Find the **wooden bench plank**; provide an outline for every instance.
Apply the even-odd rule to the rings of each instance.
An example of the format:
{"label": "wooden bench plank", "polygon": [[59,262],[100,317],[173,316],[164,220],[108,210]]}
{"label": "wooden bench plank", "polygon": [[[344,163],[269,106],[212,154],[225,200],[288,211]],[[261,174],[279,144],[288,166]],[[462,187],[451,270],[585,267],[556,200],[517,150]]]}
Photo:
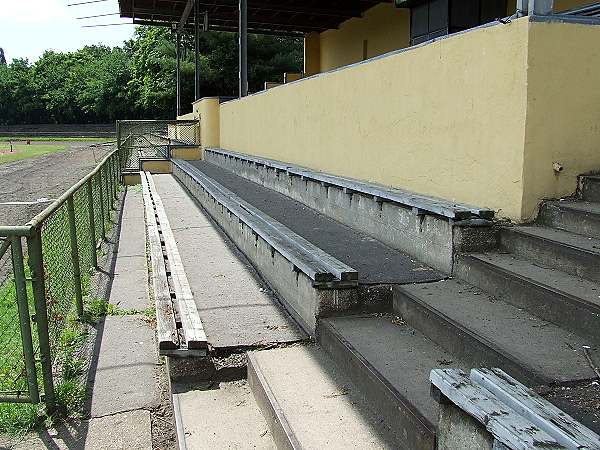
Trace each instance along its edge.
{"label": "wooden bench plank", "polygon": [[561,444],[570,449],[591,449],[600,448],[600,436],[578,422],[573,418],[546,400],[539,395],[499,369],[473,369],[470,375],[471,379],[491,392],[505,404],[530,421],[544,430]]}
{"label": "wooden bench plank", "polygon": [[167,255],[171,269],[171,276],[181,319],[182,326],[188,349],[203,349],[207,347],[207,339],[185,271],[162,201],[157,191],[151,173],[146,173],[150,193],[154,202],[155,209],[161,229]]}
{"label": "wooden bench plank", "polygon": [[505,404],[492,393],[471,380],[467,374],[461,370],[453,369],[435,369],[431,371],[430,379],[433,385],[449,400],[478,421],[500,442],[512,449],[519,450],[544,449],[548,448],[557,449],[566,449],[545,431],[520,415]]}
{"label": "wooden bench plank", "polygon": [[150,255],[150,274],[151,284],[153,292],[156,312],[157,328],[157,333],[159,352],[164,351],[179,349],[179,340],[175,322],[171,296],[169,289],[159,233],[152,202],[145,175],[146,174],[142,174],[142,185],[146,225],[146,233],[147,245]]}

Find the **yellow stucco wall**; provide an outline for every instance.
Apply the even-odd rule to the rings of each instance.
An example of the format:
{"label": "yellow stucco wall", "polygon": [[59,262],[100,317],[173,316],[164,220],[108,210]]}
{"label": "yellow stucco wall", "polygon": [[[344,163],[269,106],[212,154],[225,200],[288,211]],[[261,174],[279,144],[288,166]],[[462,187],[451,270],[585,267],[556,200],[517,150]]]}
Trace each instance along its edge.
{"label": "yellow stucco wall", "polygon": [[193,110],[194,112],[200,120],[200,143],[202,148],[209,147],[219,147],[220,129],[220,110],[219,112],[220,100],[218,97],[205,97],[193,103]]}
{"label": "yellow stucco wall", "polygon": [[154,174],[167,174],[172,172],[171,161],[163,160],[146,160],[142,162],[142,171],[148,171]]}
{"label": "yellow stucco wall", "polygon": [[[569,195],[575,191],[578,174],[600,170],[600,91],[597,87],[600,27],[578,24],[535,22],[523,17],[509,24],[482,28],[361,64],[349,67],[221,105],[220,112],[220,146],[227,149],[295,163],[331,173],[367,180],[460,202],[497,209],[498,216],[523,221],[534,219],[541,199]],[[559,175],[553,171],[554,161],[565,167]]]}
{"label": "yellow stucco wall", "polygon": [[320,34],[320,71],[326,71],[363,60],[364,52],[364,41],[366,40],[367,59],[391,51],[409,46],[410,36],[410,13],[408,9],[400,9],[389,3],[378,5],[366,11],[362,18],[353,18],[341,24],[340,29],[328,30]]}
{"label": "yellow stucco wall", "polygon": [[[522,215],[526,219],[532,217],[541,198],[568,196],[576,190],[576,175],[600,169],[600,90],[598,86],[598,75],[600,68],[600,27],[579,24],[539,23],[530,23],[527,117],[525,145],[524,186],[525,192]],[[552,167],[553,162],[560,162],[565,169],[556,176]]]}
{"label": "yellow stucco wall", "polygon": [[507,24],[484,28],[330,73],[221,105],[221,147],[228,149],[295,163],[332,173],[381,183],[453,200],[501,210],[500,216],[519,217],[521,213],[523,148],[526,110],[527,18]]}
{"label": "yellow stucco wall", "polygon": [[320,34],[316,32],[306,33],[304,40],[304,64],[303,71],[305,76],[310,76],[320,72]]}
{"label": "yellow stucco wall", "polygon": [[202,151],[201,147],[171,147],[171,157],[174,159],[181,159],[189,161],[198,160],[202,159]]}

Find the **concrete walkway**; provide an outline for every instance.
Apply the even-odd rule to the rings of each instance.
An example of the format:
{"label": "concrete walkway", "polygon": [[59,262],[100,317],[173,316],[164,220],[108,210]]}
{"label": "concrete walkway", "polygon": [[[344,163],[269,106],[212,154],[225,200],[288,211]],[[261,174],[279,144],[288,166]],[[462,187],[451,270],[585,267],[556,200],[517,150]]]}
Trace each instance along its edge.
{"label": "concrete walkway", "polygon": [[[161,391],[166,385],[166,374],[157,354],[154,331],[143,312],[150,306],[147,278],[144,218],[142,194],[135,188],[130,188],[125,195],[121,218],[121,226],[116,228],[109,240],[107,261],[98,278],[96,296],[106,298],[113,304],[125,309],[139,311],[135,314],[108,316],[96,326],[97,333],[93,348],[87,385],[89,397],[86,407],[88,419],[78,423],[62,425],[58,430],[42,431],[16,446],[19,449],[82,449],[115,450],[119,449],[148,450],[153,449],[152,422],[152,412],[165,406]],[[161,445],[160,449],[176,448],[174,442],[169,445]],[[169,429],[175,425],[168,424]]]}

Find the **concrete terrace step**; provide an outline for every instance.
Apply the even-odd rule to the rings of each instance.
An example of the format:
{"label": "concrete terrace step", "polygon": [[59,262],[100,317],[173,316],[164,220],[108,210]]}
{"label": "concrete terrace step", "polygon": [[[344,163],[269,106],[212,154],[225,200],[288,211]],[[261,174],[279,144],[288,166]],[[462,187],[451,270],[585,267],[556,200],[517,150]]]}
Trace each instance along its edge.
{"label": "concrete terrace step", "polygon": [[600,202],[600,176],[596,175],[585,175],[580,177],[580,184],[581,188],[580,193],[583,200],[591,202]]}
{"label": "concrete terrace step", "polygon": [[600,281],[600,239],[593,238],[551,228],[531,226],[505,227],[500,234],[500,247],[504,250],[533,261],[544,266],[553,268],[584,278],[595,281]]}
{"label": "concrete terrace step", "polygon": [[207,148],[205,152],[244,161],[255,165],[268,167],[300,177],[314,180],[322,183],[339,186],[351,191],[372,195],[384,200],[393,202],[424,211],[441,215],[456,220],[466,219],[476,216],[486,219],[493,219],[494,211],[489,209],[454,203],[442,199],[384,186],[344,177],[331,175],[293,164],[231,151],[220,148]]}
{"label": "concrete terrace step", "polygon": [[188,190],[195,200],[199,202],[251,262],[278,295],[288,311],[301,326],[309,333],[314,333],[317,317],[355,308],[357,301],[357,272],[253,206],[185,161],[173,161],[173,174]]}
{"label": "concrete terrace step", "polygon": [[325,216],[286,196],[236,175],[215,165],[202,161],[192,163],[196,168],[272,218],[276,220],[321,249],[356,270],[361,284],[390,284],[432,281],[442,279],[444,275],[413,259],[406,254],[390,247],[366,235]]}
{"label": "concrete terrace step", "polygon": [[463,255],[458,259],[455,275],[502,300],[529,311],[543,319],[561,326],[575,333],[588,337],[596,342],[600,341],[598,326],[600,322],[600,285],[590,281],[550,268],[540,266],[530,261],[518,258],[510,254],[495,253]]}
{"label": "concrete terrace step", "polygon": [[591,237],[600,237],[600,203],[568,200],[562,201],[549,201],[542,204],[538,221],[542,224],[551,227]]}
{"label": "concrete terrace step", "polygon": [[587,361],[583,349],[583,345],[590,345],[589,341],[566,331],[529,313],[490,296],[469,284],[455,280],[447,280],[442,282],[418,285],[395,287],[394,292],[395,310],[411,325],[420,330],[447,350],[465,359],[473,367],[498,367],[524,382],[532,384],[544,384],[592,379],[596,376]]}
{"label": "concrete terrace step", "polygon": [[335,361],[341,373],[346,374],[365,396],[387,426],[396,431],[402,439],[400,447],[407,450],[418,449],[434,450],[437,419],[437,405],[430,397],[430,386],[428,380],[431,369],[448,366],[466,368],[464,364],[420,333],[390,316],[382,317],[357,316],[325,319],[320,321],[319,340],[322,347]]}
{"label": "concrete terrace step", "polygon": [[382,423],[377,413],[368,406],[360,391],[352,384],[346,375],[341,375],[333,362],[324,351],[315,346],[303,347],[294,347],[248,353],[248,382],[271,430],[274,439],[279,449],[341,449],[354,448],[367,449],[398,448],[400,443]]}
{"label": "concrete terrace step", "polygon": [[193,295],[206,332],[208,343],[213,350],[221,351],[299,341],[307,337],[281,306],[278,300],[245,257],[201,208],[189,196],[183,187],[170,175],[154,175],[156,190],[161,196]]}
{"label": "concrete terrace step", "polygon": [[179,449],[184,450],[209,449],[247,449],[276,450],[277,448],[264,418],[252,395],[249,386],[245,380],[230,382],[207,382],[203,388],[199,388],[196,384],[190,385],[179,383],[172,384],[174,409],[178,430]]}

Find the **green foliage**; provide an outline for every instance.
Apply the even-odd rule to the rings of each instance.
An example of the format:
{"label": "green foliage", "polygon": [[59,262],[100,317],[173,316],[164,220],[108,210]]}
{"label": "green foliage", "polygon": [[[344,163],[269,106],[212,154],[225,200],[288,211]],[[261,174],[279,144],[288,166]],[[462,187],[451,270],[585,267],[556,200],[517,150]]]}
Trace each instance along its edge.
{"label": "green foliage", "polygon": [[[7,65],[0,64],[0,124],[71,123],[95,123],[110,122],[117,119],[156,118],[174,118],[176,98],[176,52],[175,37],[168,29],[159,27],[138,27],[133,38],[120,47],[111,48],[103,45],[86,46],[77,51],[64,53],[47,50],[34,64],[18,58]],[[202,96],[232,96],[237,94],[238,76],[237,34],[222,32],[208,32],[200,34],[200,90]],[[298,39],[269,36],[249,35],[249,91],[260,91],[265,81],[281,80],[285,71],[300,71],[302,66],[302,41]],[[193,37],[185,34],[182,38],[182,105],[189,110],[194,97]]]}
{"label": "green foliage", "polygon": [[98,322],[102,318],[106,316],[123,316],[140,314],[141,313],[148,314],[148,311],[141,311],[134,309],[126,309],[114,304],[112,304],[102,298],[91,298],[86,303],[84,312],[86,321],[93,324]]}
{"label": "green foliage", "polygon": [[25,403],[0,403],[0,433],[11,436],[21,436],[36,426],[43,414],[43,406]]}

